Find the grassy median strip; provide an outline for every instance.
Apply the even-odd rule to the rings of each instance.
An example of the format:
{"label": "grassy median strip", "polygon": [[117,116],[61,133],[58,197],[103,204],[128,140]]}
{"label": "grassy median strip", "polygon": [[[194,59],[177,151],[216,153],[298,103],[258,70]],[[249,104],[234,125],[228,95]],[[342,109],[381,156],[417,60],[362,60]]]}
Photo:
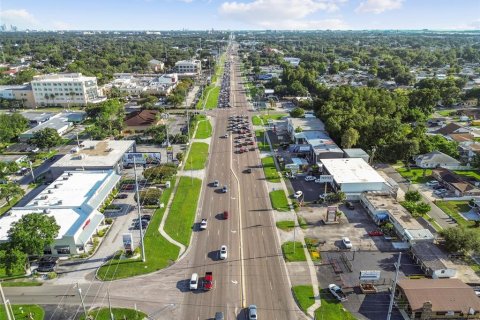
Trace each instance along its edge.
{"label": "grassy median strip", "polygon": [[263,125],[263,122],[260,116],[256,115],[253,118],[252,116],[252,121],[253,125]]}
{"label": "grassy median strip", "polygon": [[209,145],[207,143],[199,142],[194,142],[191,146],[189,154],[185,164],[184,170],[197,170],[204,169],[206,162],[208,154]]}
{"label": "grassy median strip", "polygon": [[270,147],[269,147],[268,143],[264,137],[265,133],[264,130],[263,130],[259,129],[261,130],[256,130],[255,133],[257,143],[259,150],[264,151],[270,151]]}
{"label": "grassy median strip", "polygon": [[147,258],[144,264],[141,259],[122,259],[120,253],[117,253],[114,258],[104,265],[98,270],[97,277],[102,280],[115,280],[150,273],[164,268],[172,264],[178,258],[179,248],[165,239],[159,232],[159,226],[166,209],[167,203],[175,186],[175,179],[171,179],[171,188],[164,189],[159,202],[164,204],[164,208],[158,208],[153,216],[151,221],[146,231],[144,238],[146,258]]}
{"label": "grassy median strip", "polygon": [[218,103],[219,95],[220,91],[220,87],[216,86],[217,87],[212,88],[209,92],[208,98],[207,98],[205,107],[207,110],[216,108]]}
{"label": "grassy median strip", "polygon": [[[282,251],[286,261],[288,262],[301,261],[306,261],[306,257],[304,252],[303,247],[301,242],[297,242],[289,241],[282,244]],[[294,251],[294,247],[295,245],[295,249]]]}
{"label": "grassy median strip", "polygon": [[[112,308],[113,318],[118,319],[139,320],[146,319],[147,315],[143,312],[132,309],[122,308]],[[110,320],[111,318],[110,312],[109,308],[98,308],[100,309],[95,309],[89,312],[88,311],[89,316],[93,317],[93,319],[98,320]],[[83,314],[80,319],[85,320],[85,316]]]}
{"label": "grassy median strip", "polygon": [[310,285],[300,285],[292,287],[292,292],[293,290],[294,297],[301,310],[305,313],[306,313],[308,308],[314,304],[315,300],[314,296],[313,287]]}
{"label": "grassy median strip", "polygon": [[171,205],[170,211],[165,224],[165,230],[172,238],[188,247],[194,222],[202,181],[201,179],[188,177],[181,177],[179,183],[178,188]]}
{"label": "grassy median strip", "polygon": [[278,228],[285,231],[289,231],[293,230],[294,226],[294,221],[290,220],[286,220],[284,221],[280,221],[276,222],[276,224],[277,228]]}
{"label": "grassy median strip", "polygon": [[274,190],[276,191],[271,191],[269,194],[272,205],[272,206],[275,210],[282,211],[289,211],[289,206],[287,198],[284,191],[282,190]]}
{"label": "grassy median strip", "polygon": [[[17,319],[26,319],[39,320],[43,320],[45,316],[45,313],[42,307],[38,305],[12,305],[13,312],[13,316]],[[0,308],[0,319],[7,319],[6,315],[5,310],[2,305],[2,308]],[[31,315],[31,317],[28,316]]]}
{"label": "grassy median strip", "polygon": [[212,126],[209,120],[202,120],[204,121],[199,121],[195,137],[195,139],[204,139],[208,138],[212,136]]}
{"label": "grassy median strip", "polygon": [[321,307],[315,311],[315,319],[341,320],[355,320],[355,317],[349,312],[344,309],[342,304],[332,297],[328,290],[324,289],[325,290],[321,290],[320,295],[322,297],[321,302]]}
{"label": "grassy median strip", "polygon": [[281,182],[280,177],[276,169],[273,157],[269,156],[261,159],[265,176],[267,181],[272,182]]}
{"label": "grassy median strip", "polygon": [[38,286],[42,286],[43,284],[43,282],[33,281],[4,281],[0,284],[4,287],[21,287]]}

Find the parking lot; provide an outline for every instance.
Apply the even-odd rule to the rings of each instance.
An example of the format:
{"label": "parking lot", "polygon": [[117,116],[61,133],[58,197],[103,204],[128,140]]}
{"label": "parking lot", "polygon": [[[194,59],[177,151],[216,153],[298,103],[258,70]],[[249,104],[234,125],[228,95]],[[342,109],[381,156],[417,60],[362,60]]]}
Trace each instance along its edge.
{"label": "parking lot", "polygon": [[322,183],[317,183],[313,181],[305,181],[305,175],[300,175],[289,180],[294,190],[297,191],[299,190],[303,192],[303,202],[311,202],[315,201],[319,199],[319,195],[323,195],[325,192],[325,185],[327,185],[327,193],[332,192],[330,184]]}

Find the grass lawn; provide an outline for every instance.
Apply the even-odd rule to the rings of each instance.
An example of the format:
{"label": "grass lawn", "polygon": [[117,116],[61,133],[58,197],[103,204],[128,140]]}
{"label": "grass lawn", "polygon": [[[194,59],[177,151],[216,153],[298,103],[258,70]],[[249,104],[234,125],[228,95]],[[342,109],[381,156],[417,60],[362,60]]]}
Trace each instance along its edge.
{"label": "grass lawn", "polygon": [[208,138],[212,136],[212,126],[209,120],[203,120],[198,123],[197,131],[196,132],[195,139],[204,139]]}
{"label": "grass lawn", "polygon": [[253,125],[263,125],[263,123],[261,117],[257,115],[256,114],[253,118],[252,116],[252,121]]}
{"label": "grass lawn", "polygon": [[265,138],[265,143],[264,140],[264,131],[261,129],[255,131],[255,135],[256,137],[257,143],[259,150],[264,151],[270,151],[270,148]]}
{"label": "grass lawn", "polygon": [[319,243],[317,239],[305,237],[305,241],[306,245],[311,257],[312,261],[321,261],[321,256],[319,252],[317,250]]}
{"label": "grass lawn", "polygon": [[285,231],[289,231],[293,230],[294,225],[294,221],[290,220],[286,220],[284,221],[280,221],[276,222],[276,226],[280,229]]}
{"label": "grass lawn", "polygon": [[321,307],[315,311],[315,319],[336,320],[356,320],[351,313],[347,311],[344,311],[342,304],[332,297],[328,290],[321,290],[320,294],[322,298],[321,301]]}
{"label": "grass lawn", "polygon": [[275,210],[282,211],[288,211],[290,210],[287,198],[285,194],[284,190],[274,190],[276,191],[271,191],[269,194],[272,206]]}
{"label": "grass lawn", "polygon": [[298,223],[299,225],[302,229],[306,229],[308,226],[308,224],[304,217],[300,215],[297,215],[298,219]]}
{"label": "grass lawn", "polygon": [[38,286],[42,286],[43,284],[42,282],[34,281],[3,281],[2,284],[3,287],[19,287]]}
{"label": "grass lawn", "polygon": [[203,97],[200,97],[199,101],[197,102],[196,109],[200,109],[199,110],[203,109],[203,104],[205,100],[205,99],[212,88],[216,85],[212,84],[206,87],[205,88],[203,93]]}
{"label": "grass lawn", "polygon": [[144,238],[146,258],[147,258],[145,263],[140,259],[119,260],[119,255],[107,263],[98,270],[98,277],[103,280],[112,280],[126,278],[138,275],[150,273],[164,268],[172,264],[177,259],[179,252],[179,248],[166,240],[160,233],[158,229],[166,208],[166,205],[173,191],[176,179],[172,179],[170,188],[164,190],[159,201],[165,204],[164,208],[158,208],[153,216],[151,221],[146,231]]}
{"label": "grass lawn", "polygon": [[191,146],[189,154],[185,164],[184,170],[197,170],[204,169],[208,154],[209,145],[207,143],[199,142],[194,142]]}
{"label": "grass lawn", "polygon": [[293,290],[294,297],[301,310],[306,313],[308,308],[313,305],[315,301],[314,297],[313,288],[311,285],[300,285],[292,287],[292,292]]}
{"label": "grass lawn", "polygon": [[165,231],[174,239],[187,246],[189,245],[191,235],[195,217],[202,180],[197,178],[181,177],[179,183],[178,188],[171,205],[170,211],[165,224]]}
{"label": "grass lawn", "polygon": [[432,172],[431,168],[426,170],[418,168],[412,168],[409,170],[405,167],[399,167],[401,168],[396,168],[397,172],[404,178],[409,180],[414,184],[421,183],[425,183],[433,179],[431,176]]}
{"label": "grass lawn", "polygon": [[445,110],[437,111],[438,115],[439,113],[442,117],[446,117],[449,116],[453,113],[455,115],[457,110],[455,109],[447,109],[449,110]]}
{"label": "grass lawn", "polygon": [[273,157],[269,156],[261,159],[263,168],[265,175],[267,181],[274,182],[280,182],[280,176],[276,169]]}
{"label": "grass lawn", "polygon": [[218,103],[219,95],[220,91],[220,87],[217,86],[217,87],[212,88],[209,92],[206,102],[205,107],[207,110],[216,108]]}
{"label": "grass lawn", "polygon": [[[289,241],[282,244],[282,251],[286,261],[288,262],[299,261],[306,261],[306,257],[301,242],[297,242]],[[295,245],[295,253],[294,250],[294,243]]]}
{"label": "grass lawn", "polygon": [[260,125],[267,124],[269,119],[274,120],[279,120],[286,116],[289,116],[286,114],[273,114],[265,115],[267,114],[263,114],[261,115],[257,115],[252,118],[253,125]]}
{"label": "grass lawn", "polygon": [[[140,311],[137,311],[133,309],[121,308],[112,308],[112,312],[115,319],[141,320],[145,319],[147,316],[146,314]],[[111,320],[109,308],[98,308],[87,313],[97,320]],[[83,314],[80,320],[85,320],[85,316]]]}
{"label": "grass lawn", "polygon": [[455,170],[454,172],[459,175],[465,177],[469,178],[473,178],[477,180],[480,180],[480,172],[472,170]]}
{"label": "grass lawn", "polygon": [[[18,320],[28,319],[39,320],[43,320],[45,315],[43,308],[38,305],[12,305],[13,312],[13,316]],[[3,305],[0,309],[0,320],[7,319],[7,317]],[[29,313],[30,314],[34,317],[29,317]]]}
{"label": "grass lawn", "polygon": [[23,197],[18,196],[10,199],[10,203],[9,205],[6,201],[5,205],[0,208],[0,216],[4,214],[6,212],[11,208],[16,205],[16,203]]}
{"label": "grass lawn", "polygon": [[435,204],[448,215],[449,215],[456,219],[457,223],[462,226],[469,227],[475,227],[475,221],[469,221],[464,218],[460,214],[460,212],[466,212],[470,211],[470,207],[468,205],[468,201],[436,201]]}

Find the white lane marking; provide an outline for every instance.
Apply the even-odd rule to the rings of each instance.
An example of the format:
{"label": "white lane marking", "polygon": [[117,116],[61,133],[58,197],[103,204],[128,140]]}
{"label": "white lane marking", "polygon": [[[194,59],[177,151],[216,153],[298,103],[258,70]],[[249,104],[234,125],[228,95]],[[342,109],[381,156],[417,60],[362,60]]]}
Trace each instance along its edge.
{"label": "white lane marking", "polygon": [[217,230],[217,235],[220,235],[220,229]]}
{"label": "white lane marking", "polygon": [[273,290],[272,282],[270,280],[270,286],[272,292]]}

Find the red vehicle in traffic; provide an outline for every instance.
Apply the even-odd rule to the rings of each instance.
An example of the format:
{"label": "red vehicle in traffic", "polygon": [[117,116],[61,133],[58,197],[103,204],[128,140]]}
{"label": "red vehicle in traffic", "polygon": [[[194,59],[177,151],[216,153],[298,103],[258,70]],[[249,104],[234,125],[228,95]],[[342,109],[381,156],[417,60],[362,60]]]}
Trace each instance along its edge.
{"label": "red vehicle in traffic", "polygon": [[213,289],[213,284],[214,286],[213,279],[213,272],[206,272],[205,275],[203,283],[203,289],[208,291],[212,289]]}
{"label": "red vehicle in traffic", "polygon": [[385,234],[380,230],[376,230],[368,232],[368,235],[371,236],[382,236]]}

